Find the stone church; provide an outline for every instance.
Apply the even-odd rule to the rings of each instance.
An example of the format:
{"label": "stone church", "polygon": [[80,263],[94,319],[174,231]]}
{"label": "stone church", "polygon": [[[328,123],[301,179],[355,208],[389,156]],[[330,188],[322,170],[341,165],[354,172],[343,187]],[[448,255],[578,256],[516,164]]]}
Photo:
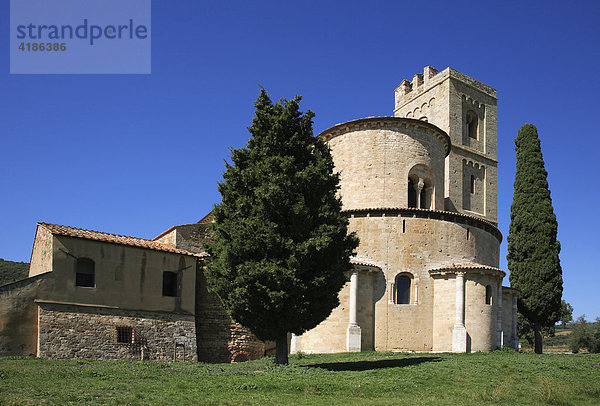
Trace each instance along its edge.
{"label": "stone church", "polygon": [[[496,90],[448,67],[440,73],[428,66],[410,81],[404,80],[396,90],[394,117],[369,117],[336,125],[317,135],[329,143],[337,171],[341,172],[341,195],[350,230],[360,238],[353,269],[339,294],[340,304],[319,326],[299,336],[291,336],[291,352],[317,353],[370,350],[393,351],[490,351],[502,346],[517,348],[516,317],[517,290],[501,285],[506,272],[499,269],[499,248],[502,236],[497,226]],[[204,279],[203,266],[210,259],[201,246],[209,237],[210,214],[197,223],[174,226],[150,240],[38,222],[27,279],[0,287],[0,355],[32,355],[50,358],[189,360],[224,362],[259,358],[274,351],[272,343],[264,343],[230,319]]]}
{"label": "stone church", "polygon": [[516,314],[517,290],[501,285],[506,272],[499,269],[499,247],[503,237],[497,227],[497,138],[496,123],[497,97],[494,89],[451,68],[438,72],[431,66],[409,80],[402,81],[395,91],[394,117],[369,117],[335,125],[318,135],[329,143],[337,171],[341,174],[341,193],[343,208],[349,219],[349,231],[355,232],[360,239],[350,280],[339,294],[341,303],[326,320],[314,329],[291,339],[292,352],[329,352],[371,350],[394,351],[450,351],[457,352],[490,351],[502,346],[517,347]]}

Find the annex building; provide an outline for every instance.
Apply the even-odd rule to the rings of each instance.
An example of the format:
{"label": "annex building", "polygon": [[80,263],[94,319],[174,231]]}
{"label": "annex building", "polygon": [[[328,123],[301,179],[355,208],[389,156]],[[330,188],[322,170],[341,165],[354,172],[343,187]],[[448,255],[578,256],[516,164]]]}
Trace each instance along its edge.
{"label": "annex building", "polygon": [[[353,269],[339,295],[341,303],[321,325],[299,336],[291,336],[291,352],[394,351],[491,351],[500,346],[519,347],[516,330],[517,290],[501,285],[506,272],[499,269],[499,248],[502,236],[497,226],[496,90],[448,67],[440,73],[428,66],[410,81],[404,80],[395,91],[394,117],[369,117],[336,125],[317,135],[329,143],[337,171],[342,175],[340,192],[350,228],[360,239]],[[273,343],[263,343],[230,319],[204,280],[203,265],[210,259],[201,246],[210,237],[207,227],[211,219],[210,214],[197,223],[174,226],[150,240],[38,222],[28,278],[0,288],[0,355],[31,355],[48,358],[191,360],[221,362],[259,358],[273,350]]]}

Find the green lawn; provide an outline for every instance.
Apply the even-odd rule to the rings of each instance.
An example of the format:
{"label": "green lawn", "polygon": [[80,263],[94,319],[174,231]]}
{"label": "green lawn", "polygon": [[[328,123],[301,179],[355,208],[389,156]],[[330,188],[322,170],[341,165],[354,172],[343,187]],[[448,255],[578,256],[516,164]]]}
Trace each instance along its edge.
{"label": "green lawn", "polygon": [[546,404],[557,405],[600,404],[600,354],[536,354],[499,351],[492,353],[460,354],[416,354],[372,353],[291,356],[289,366],[278,367],[269,359],[236,364],[213,364],[106,361],[54,361],[26,358],[0,358],[0,405],[27,404],[164,404],[341,404],[433,404],[437,405],[490,404]]}

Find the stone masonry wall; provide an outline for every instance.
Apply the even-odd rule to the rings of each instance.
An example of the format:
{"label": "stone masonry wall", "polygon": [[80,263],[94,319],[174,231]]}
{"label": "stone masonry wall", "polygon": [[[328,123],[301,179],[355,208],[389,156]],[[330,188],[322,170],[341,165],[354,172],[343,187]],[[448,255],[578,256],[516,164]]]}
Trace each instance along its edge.
{"label": "stone masonry wall", "polygon": [[211,240],[209,229],[210,224],[205,223],[203,224],[195,224],[185,225],[177,227],[176,238],[176,242],[175,246],[180,249],[183,249],[191,252],[198,253],[203,252],[205,243]]}
{"label": "stone masonry wall", "polygon": [[[195,305],[198,358],[200,362],[229,362],[233,360],[238,361],[261,358],[270,351],[271,343],[265,343],[257,339],[249,330],[234,322],[223,307],[217,295],[209,290],[202,268],[196,271],[196,283],[195,287],[196,299]],[[203,252],[205,243],[211,240],[208,222],[175,226],[173,230],[156,240],[172,244],[177,248],[195,252]]]}
{"label": "stone masonry wall", "polygon": [[[361,242],[357,250],[358,257],[380,264],[383,268],[379,273],[359,274],[358,307],[358,323],[362,329],[363,350],[397,351],[412,350],[416,351],[447,350],[452,338],[451,328],[454,322],[455,283],[442,282],[434,286],[434,281],[429,275],[428,270],[456,263],[473,263],[498,267],[499,241],[496,235],[473,225],[428,218],[426,212],[420,213],[423,217],[404,216],[398,211],[364,211],[350,215],[349,232],[356,232]],[[298,350],[306,352],[321,352],[344,351],[346,331],[348,325],[349,289],[348,283],[339,293],[340,304],[324,322],[300,337]],[[488,332],[475,332],[483,325],[491,325],[495,319],[488,306],[480,305],[479,291],[481,286],[469,286],[467,300],[471,297],[477,313],[469,314],[473,322],[473,351],[489,347],[492,337]],[[414,289],[414,301],[410,304],[395,304],[393,298],[393,283],[398,273],[409,273],[413,275]],[[434,336],[440,345],[434,348]],[[439,314],[433,315],[434,305]],[[447,287],[447,294],[441,293]]]}
{"label": "stone masonry wall", "polygon": [[[501,280],[498,276],[475,274],[467,274],[465,277],[465,325],[467,332],[467,352],[488,351],[494,351],[497,347],[497,300],[498,288]],[[490,286],[492,295],[491,304],[486,304],[486,286]]]}
{"label": "stone masonry wall", "polygon": [[406,121],[387,122],[383,118],[381,122],[359,120],[345,131],[329,140],[336,171],[341,173],[340,192],[344,209],[358,209],[374,207],[408,207],[408,176],[411,168],[420,165],[429,169],[433,188],[433,201],[432,208],[444,209],[444,159],[446,152],[442,134],[439,130],[432,129],[429,125]]}
{"label": "stone masonry wall", "polygon": [[35,355],[37,343],[37,307],[34,302],[40,286],[52,274],[46,273],[7,285],[0,287],[0,356],[11,355]]}
{"label": "stone masonry wall", "polygon": [[[497,222],[497,108],[496,90],[449,67],[440,73],[427,67],[423,74],[416,75],[412,82],[404,81],[395,91],[396,100],[394,114],[397,117],[424,119],[446,131],[451,138],[452,148],[450,155],[446,160],[445,183],[446,210],[470,213],[484,217],[490,221]],[[463,182],[463,160],[471,161],[481,167],[485,167],[485,186],[481,189],[485,194],[480,205],[475,210],[471,210],[469,202],[463,202],[465,191],[470,189],[470,182]],[[465,136],[466,113],[470,110],[478,115],[478,136],[476,140]]]}
{"label": "stone masonry wall", "polygon": [[51,260],[53,252],[53,237],[49,230],[42,226],[38,225],[36,231],[30,263],[29,273],[29,277],[50,272],[52,271],[52,260]]}
{"label": "stone masonry wall", "polygon": [[[350,282],[347,282],[338,294],[340,303],[325,320],[316,327],[296,338],[296,352],[317,353],[346,352],[346,333],[349,321]],[[365,351],[374,350],[374,318],[373,283],[375,279],[373,272],[360,271],[358,276],[357,321],[361,329],[361,349]]]}
{"label": "stone masonry wall", "polygon": [[451,351],[452,347],[453,329],[456,317],[456,278],[454,274],[450,274],[443,278],[437,277],[433,279],[434,298],[433,309],[433,351]]}
{"label": "stone masonry wall", "polygon": [[[501,278],[497,275],[482,274],[470,272],[465,275],[465,314],[465,327],[467,331],[467,352],[492,351],[497,348],[497,312],[498,288]],[[453,328],[456,318],[456,277],[453,273],[442,277],[438,276],[434,279],[433,351],[452,351]],[[492,295],[490,304],[486,304],[486,286],[490,286]]]}
{"label": "stone masonry wall", "polygon": [[199,270],[197,280],[196,324],[198,356],[200,362],[228,362],[238,359],[258,359],[263,357],[267,348],[263,342],[259,340],[248,330],[233,321],[223,307],[217,295],[209,290],[204,276]]}
{"label": "stone masonry wall", "polygon": [[518,294],[515,290],[507,287],[503,287],[502,297],[503,301],[502,308],[502,313],[503,345],[506,347],[515,348],[518,344],[519,339],[514,333],[517,327],[513,324],[515,320],[515,315],[513,311],[513,298]]}
{"label": "stone masonry wall", "polygon": [[[192,315],[157,312],[127,311],[115,309],[46,303],[38,303],[39,342],[38,357],[50,359],[123,359],[138,360],[143,359],[164,361],[183,360],[185,351],[185,359],[189,361],[197,361],[194,319]],[[130,327],[133,333],[131,343],[117,343],[117,327]]]}
{"label": "stone masonry wall", "polygon": [[[373,299],[375,303],[375,350],[406,350],[429,351],[433,346],[433,299],[434,287],[428,270],[454,263],[476,263],[498,267],[499,240],[489,232],[470,225],[426,218],[406,217],[397,214],[368,212],[354,215],[350,218],[349,231],[355,231],[362,242],[357,251],[358,256],[382,265],[382,272],[377,274],[373,292]],[[414,278],[417,300],[413,304],[403,305],[395,304],[393,298],[393,285],[395,278],[399,273],[411,273]],[[435,305],[446,306],[444,302]]]}

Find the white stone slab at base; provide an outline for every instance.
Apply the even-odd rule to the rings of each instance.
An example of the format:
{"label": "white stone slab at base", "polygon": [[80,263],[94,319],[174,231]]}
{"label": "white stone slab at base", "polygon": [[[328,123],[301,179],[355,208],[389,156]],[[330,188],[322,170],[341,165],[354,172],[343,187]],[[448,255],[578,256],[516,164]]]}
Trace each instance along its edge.
{"label": "white stone slab at base", "polygon": [[299,352],[301,347],[301,336],[298,336],[292,333],[291,337],[290,346],[290,352],[291,354],[295,354]]}
{"label": "white stone slab at base", "polygon": [[452,352],[457,353],[465,353],[467,350],[467,334],[465,326],[461,325],[454,325],[453,331]]}
{"label": "white stone slab at base", "polygon": [[347,331],[347,339],[346,348],[348,352],[361,352],[361,328],[357,325],[349,325]]}

